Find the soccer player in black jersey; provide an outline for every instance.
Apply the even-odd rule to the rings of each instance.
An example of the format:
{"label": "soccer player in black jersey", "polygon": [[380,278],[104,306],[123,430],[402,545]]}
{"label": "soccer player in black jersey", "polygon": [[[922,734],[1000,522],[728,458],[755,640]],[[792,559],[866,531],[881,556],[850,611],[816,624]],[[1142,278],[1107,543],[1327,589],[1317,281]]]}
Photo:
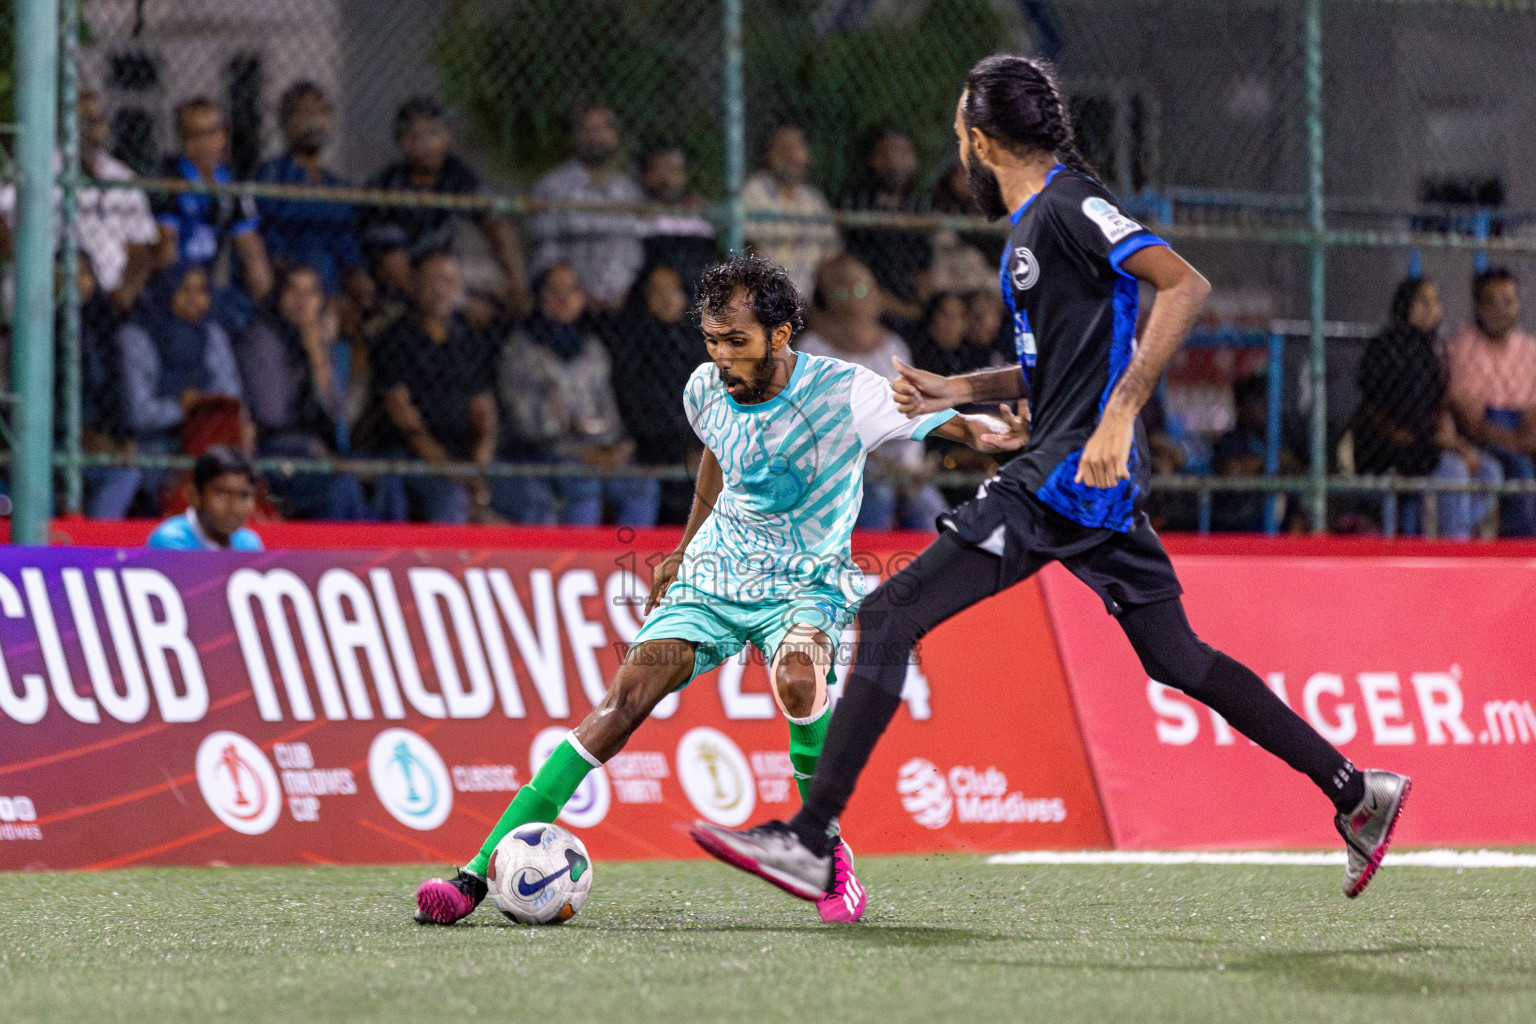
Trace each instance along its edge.
{"label": "soccer player in black jersey", "polygon": [[[1033,435],[1021,454],[981,487],[976,498],[940,518],[940,539],[867,598],[860,612],[857,656],[829,730],[808,799],[794,819],[737,832],[700,822],[691,834],[708,852],[806,899],[822,898],[832,873],[829,835],[876,743],[898,708],[910,650],[927,631],[960,611],[1027,578],[1049,562],[1058,561],[1099,595],[1128,637],[1149,676],[1207,704],[1240,732],[1311,779],[1332,802],[1348,854],[1343,893],[1354,898],[1368,885],[1389,842],[1411,780],[1388,771],[1359,771],[1246,667],[1202,642],[1187,622],[1171,562],[1138,503],[1147,466],[1136,419],[1210,291],[1207,281],[1157,236],[1124,214],[1075,151],[1069,116],[1047,64],[1018,56],[990,56],[967,75],[954,124],[972,192],[989,218],[1010,217],[1012,226],[1000,267],[1004,295],[1012,312],[1019,366],[946,378],[899,365],[893,388],[904,411],[915,416],[970,402],[1030,399]],[[1143,281],[1157,293],[1140,337],[1136,337],[1138,290]]]}

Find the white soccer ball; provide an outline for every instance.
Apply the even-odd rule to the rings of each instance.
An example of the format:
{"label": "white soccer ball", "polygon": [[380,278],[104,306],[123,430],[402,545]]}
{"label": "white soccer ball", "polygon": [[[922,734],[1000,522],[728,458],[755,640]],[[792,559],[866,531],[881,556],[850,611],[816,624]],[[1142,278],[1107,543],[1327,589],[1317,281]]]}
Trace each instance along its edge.
{"label": "white soccer ball", "polygon": [[582,842],[569,831],[556,824],[532,823],[509,832],[498,844],[490,860],[487,877],[490,898],[502,913],[516,922],[527,924],[561,923],[573,917],[582,907],[591,889],[593,873],[591,860]]}

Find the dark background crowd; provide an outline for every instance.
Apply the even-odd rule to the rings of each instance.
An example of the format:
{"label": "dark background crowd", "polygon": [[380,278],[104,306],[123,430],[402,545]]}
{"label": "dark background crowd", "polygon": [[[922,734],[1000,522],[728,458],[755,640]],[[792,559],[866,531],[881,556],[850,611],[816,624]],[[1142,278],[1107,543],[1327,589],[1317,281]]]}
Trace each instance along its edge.
{"label": "dark background crowd", "polygon": [[[690,311],[696,277],[721,254],[715,230],[690,184],[689,153],[673,139],[629,140],[609,107],[588,103],[569,111],[566,159],[531,184],[528,199],[609,209],[544,208],[522,221],[425,205],[379,205],[94,187],[80,190],[81,345],[84,445],[87,452],[197,455],[216,444],[279,459],[349,456],[433,465],[522,464],[526,475],[271,472],[261,478],[260,516],[302,519],[651,525],[685,520],[693,486],[627,468],[697,466],[698,444],[682,414],[682,386],[707,355]],[[832,210],[972,215],[963,169],[953,165],[928,187],[910,134],[897,126],[870,133],[858,175],[831,201],[812,183],[815,142],[802,126],[784,121],[767,131],[743,193],[749,247],[785,266],[807,298],[808,328],[796,345],[892,375],[891,356],[940,373],[958,373],[1013,361],[1012,339],[998,283],[996,235],[898,228],[837,228]],[[1329,456],[1335,472],[1493,482],[1536,477],[1536,339],[1520,330],[1519,281],[1495,268],[1473,282],[1474,324],[1442,333],[1437,283],[1411,278],[1393,296],[1386,328],[1367,348],[1358,368],[1359,407]],[[860,527],[932,529],[933,515],[969,492],[930,483],[939,470],[990,472],[991,461],[941,443],[899,442],[873,453]],[[456,151],[450,119],[435,99],[417,96],[400,106],[393,126],[397,158],[361,184],[402,194],[483,196],[481,181]],[[284,151],[257,166],[250,179],[275,185],[349,185],[326,166],[334,111],[319,87],[302,81],[284,92],[277,112]],[[177,152],[165,155],[159,175],[191,182],[230,183],[228,121],[215,101],[194,97],[176,107]],[[182,479],[165,471],[115,466],[86,470],[86,513],[94,517],[159,516],[182,508]],[[1265,472],[1267,395],[1263,377],[1236,383],[1234,425],[1202,457],[1217,476],[1255,476]],[[1435,498],[1439,532],[1447,536],[1536,533],[1536,496],[1493,500],[1460,492]],[[106,149],[107,127],[97,96],[87,91],[79,102],[83,169],[97,180],[126,180],[134,175]],[[1192,448],[1156,402],[1145,415],[1157,471],[1190,471]],[[1425,529],[1423,500],[1387,500],[1354,509],[1371,528],[1410,533]],[[1213,529],[1262,530],[1267,497],[1219,494],[1210,508]],[[1166,505],[1163,525],[1188,525],[1186,511]],[[467,282],[466,259],[495,268]],[[0,231],[0,255],[10,257],[10,231]],[[1279,471],[1300,466],[1284,446]]]}

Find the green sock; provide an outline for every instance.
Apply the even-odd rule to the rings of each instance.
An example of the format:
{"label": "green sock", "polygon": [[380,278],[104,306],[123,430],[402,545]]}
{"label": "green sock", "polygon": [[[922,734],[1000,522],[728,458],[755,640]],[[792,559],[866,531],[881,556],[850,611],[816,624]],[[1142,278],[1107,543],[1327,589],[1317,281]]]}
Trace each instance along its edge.
{"label": "green sock", "polygon": [[805,719],[788,719],[790,736],[789,755],[795,772],[796,782],[803,804],[808,800],[811,779],[814,774],[831,718],[830,702],[820,713]]}
{"label": "green sock", "polygon": [[553,822],[586,776],[596,765],[572,735],[562,741],[543,764],[529,783],[520,788],[483,845],[479,853],[464,869],[484,877],[487,872],[491,855],[502,839],[514,829],[533,822]]}

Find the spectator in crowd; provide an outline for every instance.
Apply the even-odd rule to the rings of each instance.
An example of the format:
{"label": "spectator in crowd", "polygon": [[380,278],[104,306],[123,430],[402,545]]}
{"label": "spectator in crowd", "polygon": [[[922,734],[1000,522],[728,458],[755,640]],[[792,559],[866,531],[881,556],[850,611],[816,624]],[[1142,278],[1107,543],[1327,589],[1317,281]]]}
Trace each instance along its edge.
{"label": "spectator in crowd", "polygon": [[[497,416],[494,393],[494,351],[485,336],[470,325],[462,311],[465,292],[458,259],[442,251],[427,254],[416,266],[413,310],[393,322],[380,338],[373,355],[371,389],[382,418],[374,416],[372,436],[367,439],[374,454],[387,458],[418,459],[434,466],[468,462],[487,467],[496,452]],[[377,485],[375,512],[381,520],[397,522],[420,518],[431,523],[467,523],[472,506],[484,508],[490,492],[481,477],[470,484],[441,475],[382,476]]]}
{"label": "spectator in crowd", "polygon": [[[1237,380],[1233,386],[1235,421],[1233,428],[1217,439],[1212,458],[1212,469],[1216,475],[1224,477],[1254,477],[1264,475],[1267,447],[1266,434],[1268,403],[1267,380],[1264,375],[1257,374]],[[1225,492],[1213,492],[1211,503],[1211,529],[1219,531],[1242,532],[1262,532],[1265,524],[1265,503],[1269,497],[1258,492]],[[1290,453],[1284,451],[1281,455],[1281,472],[1290,474],[1299,468]]]}
{"label": "spectator in crowd", "polygon": [[[963,164],[958,160],[948,166],[935,184],[930,204],[933,212],[958,217],[981,217],[980,210],[970,189],[970,178]],[[942,232],[935,239],[935,259],[939,259],[947,250],[969,248],[991,257],[988,262],[995,268],[998,261],[996,257],[1002,249],[1002,240],[997,234],[980,231]]]}
{"label": "spectator in crowd", "polygon": [[[944,290],[931,296],[926,304],[920,332],[912,347],[914,367],[947,376],[967,373],[977,368],[973,347],[965,344],[967,305],[966,296]],[[990,475],[996,472],[998,463],[994,455],[978,452],[968,446],[931,435],[923,444],[942,470]],[[974,493],[974,486],[967,485],[943,490],[946,503],[954,504],[969,499]]]}
{"label": "spectator in crowd", "polygon": [[233,448],[216,444],[198,457],[194,467],[187,511],[162,522],[146,541],[149,548],[181,551],[222,550],[257,552],[264,550],[259,536],[246,525],[255,509],[257,494],[256,475],[249,459]]}
{"label": "spectator in crowd", "polygon": [[[800,337],[796,348],[805,353],[836,358],[861,365],[887,379],[895,378],[893,357],[910,364],[913,358],[907,344],[881,322],[881,299],[872,272],[850,253],[829,258],[819,270],[809,318],[811,327]],[[938,489],[924,479],[927,470],[922,441],[890,440],[868,455],[863,501],[856,528],[892,530],[898,523],[905,529],[934,530],[936,517],[948,507]],[[899,474],[906,479],[899,481],[881,478],[886,474]]]}
{"label": "spectator in crowd", "polygon": [[[587,299],[573,266],[562,261],[543,271],[535,281],[535,312],[526,324],[513,331],[501,353],[500,397],[508,420],[502,450],[508,461],[579,465],[614,471],[631,464],[636,445],[626,434],[613,387],[611,362],[607,349],[589,327],[585,316]],[[499,480],[494,504],[498,513],[519,523],[597,525],[602,522],[604,497],[615,505],[615,522],[631,527],[655,524],[661,490],[653,478],[522,477]],[[659,404],[658,395],[647,392],[643,397]],[[637,381],[625,380],[624,387],[638,388]]]}
{"label": "spectator in crowd", "polygon": [[967,297],[945,290],[929,297],[921,323],[921,331],[912,347],[914,364],[917,368],[948,376],[970,372],[977,368],[970,346],[965,345],[968,310]]}
{"label": "spectator in crowd", "polygon": [[[929,232],[905,229],[851,228],[845,231],[845,247],[869,267],[880,286],[886,313],[905,321],[915,321],[923,312],[921,301],[926,289],[924,280],[932,262],[932,243]],[[854,185],[841,196],[838,205],[844,210],[902,213],[921,213],[925,204],[915,188],[919,160],[910,135],[894,128],[883,128],[873,136],[866,150],[864,169]]]}
{"label": "spectator in crowd", "polygon": [[688,188],[688,163],[685,151],[679,143],[664,141],[652,145],[642,154],[640,162],[640,183],[647,201],[681,208],[691,212],[658,214],[647,223],[644,241],[644,267],[666,266],[673,268],[680,276],[686,292],[691,295],[695,283],[705,270],[718,259],[715,227],[702,213],[702,199]]}
{"label": "spectator in crowd", "polygon": [[[182,451],[185,431],[199,411],[212,409],[216,414],[230,403],[239,404],[243,388],[227,333],[211,316],[212,303],[206,267],[183,260],[158,273],[148,284],[131,317],[116,333],[124,392],[124,419],[140,453],[162,455]],[[154,500],[166,477],[162,471],[144,471],[138,486]],[[102,518],[123,518],[129,505],[125,502],[119,508],[98,508]]]}
{"label": "spectator in crowd", "polygon": [[965,341],[969,360],[973,369],[1013,365],[1017,362],[1011,325],[1007,321],[1007,313],[999,288],[987,287],[972,292],[967,298]]}
{"label": "spectator in crowd", "polygon": [[[369,188],[470,196],[484,194],[480,180],[462,159],[451,151],[452,135],[445,110],[434,99],[420,95],[405,102],[397,111],[393,133],[402,158],[381,170],[368,183]],[[399,252],[393,263],[399,277],[403,277],[405,267],[418,265],[427,255],[451,252],[458,213],[440,208],[393,206],[372,208],[364,215],[363,242],[378,252]],[[526,272],[521,246],[511,225],[502,216],[483,212],[473,217],[505,279],[504,299],[514,311],[525,311],[527,304]]]}
{"label": "spectator in crowd", "polygon": [[[317,269],[302,264],[279,271],[274,301],[254,319],[237,341],[236,354],[257,433],[257,454],[262,457],[324,458],[340,452],[346,397],[334,370],[335,318],[329,314],[322,275]],[[359,480],[349,473],[269,474],[267,489],[280,504],[286,518],[352,521],[370,518]]]}
{"label": "spectator in crowd", "polygon": [[[709,358],[699,330],[688,315],[689,302],[682,275],[674,268],[661,263],[641,273],[623,312],[607,331],[616,379],[625,383],[614,392],[625,428],[636,444],[635,462],[647,466],[696,466],[701,447],[683,410],[683,393],[691,373]],[[660,523],[679,524],[686,521],[694,493],[692,481],[666,481],[661,484]]]}
{"label": "spectator in crowd", "polygon": [[[82,259],[90,266],[94,287],[120,316],[128,314],[156,266],[159,233],[146,195],[137,189],[84,187],[77,190],[77,237]],[[78,98],[77,109],[82,172],[106,181],[127,181],[134,177],[133,171],[106,151],[108,124],[97,92],[85,89]],[[12,237],[16,192],[14,184],[0,186],[0,259],[8,263],[14,258]],[[61,170],[61,159],[55,154],[55,171]]]}
{"label": "spectator in crowd", "polygon": [[810,294],[815,286],[818,266],[840,248],[837,231],[831,217],[831,210],[822,192],[807,182],[811,154],[805,130],[795,124],[781,123],[770,132],[763,153],[763,169],[745,182],[741,196],[747,213],[790,215],[794,220],[752,222],[746,225],[746,240],[758,254],[784,267],[801,294]]}
{"label": "spectator in crowd", "polygon": [[[178,261],[211,268],[227,242],[232,247],[244,292],[221,288],[215,295],[215,310],[225,326],[241,325],[270,292],[273,277],[267,252],[259,231],[259,220],[255,204],[250,198],[187,192],[157,196],[154,206],[160,230],[160,265],[165,268]],[[176,106],[175,125],[182,151],[167,157],[161,172],[163,177],[212,184],[227,184],[234,181],[226,160],[229,135],[224,113],[213,100],[199,95]]]}
{"label": "spectator in crowd", "polygon": [[[536,273],[565,262],[574,269],[582,289],[595,306],[609,310],[620,306],[644,259],[642,237],[646,232],[646,224],[633,214],[564,210],[537,213],[528,219],[528,231],[537,243],[533,263]],[[571,157],[536,181],[529,193],[533,201],[580,203],[640,204],[646,199],[641,187],[619,165],[620,141],[614,112],[603,104],[586,104],[575,109],[568,124]]]}
{"label": "spectator in crowd", "polygon": [[[1369,343],[1357,371],[1361,398],[1352,426],[1356,472],[1370,475],[1395,475],[1462,481],[1474,479],[1495,483],[1502,479],[1502,467],[1460,435],[1448,405],[1448,377],[1438,336],[1443,310],[1436,283],[1416,277],[1401,282],[1392,297],[1387,328]],[[1448,492],[1436,497],[1439,535],[1452,539],[1469,539],[1492,507],[1492,497]],[[1422,532],[1422,498],[1413,496],[1402,499],[1400,513],[1401,533],[1414,534]]]}
{"label": "spectator in crowd", "polygon": [[[257,203],[260,219],[260,230],[268,255],[277,271],[305,265],[318,273],[325,291],[333,296],[341,292],[344,279],[352,292],[369,287],[357,234],[358,228],[355,208],[349,203],[302,200],[259,199]],[[322,154],[333,134],[333,107],[324,93],[313,81],[303,80],[292,84],[281,96],[278,113],[285,146],[283,154],[260,165],[253,178],[259,182],[286,185],[338,187],[349,183],[322,164]]]}
{"label": "spectator in crowd", "polygon": [[[1448,360],[1451,406],[1461,433],[1500,464],[1505,480],[1536,480],[1536,337],[1517,328],[1521,310],[1518,279],[1505,268],[1493,268],[1475,275],[1472,290],[1474,323],[1464,327],[1451,343]],[[1500,503],[1501,535],[1522,537],[1536,535],[1536,495],[1505,496]]]}
{"label": "spectator in crowd", "polygon": [[[133,439],[125,418],[125,392],[116,340],[120,320],[112,300],[97,288],[89,260],[79,261],[78,293],[80,297],[79,356],[81,447],[85,453],[124,456],[134,453]],[[116,518],[126,513],[139,489],[141,471],[126,467],[93,467],[82,470],[85,515],[92,518]],[[56,412],[62,434],[65,414],[64,367],[65,345],[56,346]]]}

